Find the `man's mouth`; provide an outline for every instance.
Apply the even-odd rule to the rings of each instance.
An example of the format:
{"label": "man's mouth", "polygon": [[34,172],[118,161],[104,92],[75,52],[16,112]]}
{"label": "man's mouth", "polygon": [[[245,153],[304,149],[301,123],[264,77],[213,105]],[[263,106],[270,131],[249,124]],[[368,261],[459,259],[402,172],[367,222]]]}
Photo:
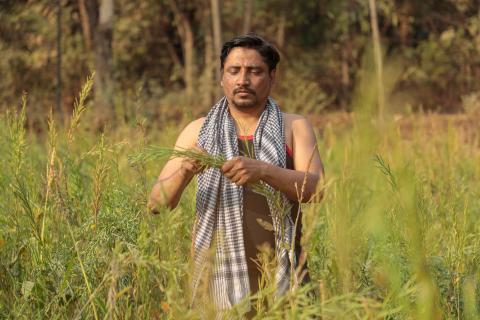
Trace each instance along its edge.
{"label": "man's mouth", "polygon": [[236,90],[235,89],[234,94],[249,94],[253,95],[254,93],[255,92],[248,90],[244,90],[245,89],[241,90]]}

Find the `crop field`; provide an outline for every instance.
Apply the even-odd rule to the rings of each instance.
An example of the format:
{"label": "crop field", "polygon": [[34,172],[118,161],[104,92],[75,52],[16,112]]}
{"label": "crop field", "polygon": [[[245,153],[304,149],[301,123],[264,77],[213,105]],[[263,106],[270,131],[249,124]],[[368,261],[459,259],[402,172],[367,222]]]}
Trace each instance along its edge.
{"label": "crop field", "polygon": [[[132,121],[119,124],[100,133],[89,130],[89,108],[85,101],[89,89],[87,84],[77,101],[72,118],[62,124],[52,116],[44,116],[49,128],[39,134],[25,126],[30,101],[24,100],[23,107],[0,115],[0,319],[196,319],[213,317],[209,301],[191,306],[189,289],[191,232],[195,219],[195,186],[191,183],[175,211],[163,209],[155,216],[147,213],[145,200],[166,158],[130,162],[131,157],[144,151],[150,145],[172,147],[182,125],[176,123],[160,128],[140,116]],[[343,126],[324,120],[317,133],[318,145],[326,173],[322,186],[326,197],[320,202],[303,205],[303,241],[312,280],[309,284],[292,290],[283,297],[274,299],[269,281],[272,269],[265,263],[265,288],[249,300],[258,319],[480,319],[480,157],[478,119],[465,127],[447,116],[436,122],[427,115],[412,115],[399,120],[387,113],[381,118],[365,107],[372,97],[367,94],[358,100],[348,124]],[[245,309],[247,301],[230,312],[225,318],[240,318]]]}

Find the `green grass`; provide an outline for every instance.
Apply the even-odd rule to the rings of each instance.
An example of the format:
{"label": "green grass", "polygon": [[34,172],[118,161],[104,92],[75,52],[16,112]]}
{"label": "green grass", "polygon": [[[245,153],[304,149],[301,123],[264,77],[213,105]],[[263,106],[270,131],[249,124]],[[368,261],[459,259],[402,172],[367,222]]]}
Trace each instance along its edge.
{"label": "green grass", "polygon": [[[151,318],[200,319],[200,308],[189,308],[189,291],[191,232],[194,221],[195,197],[193,183],[186,191],[177,209],[152,216],[146,213],[147,195],[165,160],[137,157],[133,165],[128,156],[141,154],[148,144],[170,149],[178,131],[176,123],[168,130],[147,129],[150,122],[140,119],[133,124],[127,123],[100,135],[91,132],[82,117],[92,111],[84,108],[85,98],[80,97],[71,126],[59,126],[51,117],[49,134],[38,136],[24,129],[27,100],[21,112],[1,115],[0,122],[0,277],[0,319],[147,319]],[[302,319],[320,316],[326,319],[478,319],[480,296],[479,276],[480,254],[480,152],[478,146],[479,136],[466,141],[462,131],[452,127],[429,134],[418,122],[413,122],[409,140],[400,137],[396,123],[389,116],[382,122],[372,121],[360,107],[353,128],[337,134],[327,129],[317,142],[326,168],[325,197],[321,204],[304,204],[304,240],[312,281],[310,285],[294,290],[281,299],[273,300],[268,287],[251,300],[258,309],[258,319]],[[231,315],[238,315],[242,310],[240,305]],[[88,85],[81,94],[88,95]],[[204,312],[212,312],[206,304]]]}

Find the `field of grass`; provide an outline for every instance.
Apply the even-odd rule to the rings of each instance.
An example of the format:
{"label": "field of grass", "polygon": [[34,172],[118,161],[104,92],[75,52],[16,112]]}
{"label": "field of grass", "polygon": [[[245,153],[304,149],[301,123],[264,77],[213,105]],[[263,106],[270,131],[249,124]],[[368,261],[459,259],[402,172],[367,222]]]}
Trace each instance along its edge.
{"label": "field of grass", "polygon": [[[48,132],[38,135],[24,126],[29,104],[25,102],[23,111],[1,114],[0,121],[0,313],[0,319],[198,319],[202,316],[199,306],[190,308],[189,289],[191,232],[194,220],[195,196],[193,184],[185,193],[178,208],[173,211],[162,210],[156,217],[146,213],[147,196],[164,160],[146,161],[130,165],[128,158],[150,145],[171,147],[179,130],[178,123],[158,130],[147,118],[120,125],[101,134],[89,131],[88,120],[89,109],[83,103],[88,87],[81,96],[69,125],[59,125],[50,118]],[[478,319],[480,315],[480,223],[480,131],[473,135],[447,121],[439,127],[427,130],[415,116],[410,117],[408,136],[401,136],[399,125],[389,114],[381,121],[358,103],[351,125],[340,131],[327,123],[318,136],[319,149],[326,169],[325,197],[321,203],[304,205],[304,240],[312,282],[307,286],[296,289],[280,299],[273,299],[267,288],[251,299],[259,319]],[[234,318],[241,313],[241,305],[228,316]],[[204,305],[207,315],[212,311]]]}

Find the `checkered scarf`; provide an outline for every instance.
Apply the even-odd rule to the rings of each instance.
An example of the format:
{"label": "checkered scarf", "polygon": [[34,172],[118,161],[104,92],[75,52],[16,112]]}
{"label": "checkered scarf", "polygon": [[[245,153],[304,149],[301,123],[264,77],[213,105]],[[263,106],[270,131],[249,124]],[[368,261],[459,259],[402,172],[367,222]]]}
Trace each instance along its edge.
{"label": "checkered scarf", "polygon": [[[197,222],[193,242],[193,251],[195,268],[193,282],[193,299],[204,270],[208,262],[207,254],[213,243],[215,248],[214,261],[209,279],[209,289],[217,310],[224,310],[229,309],[247,296],[250,292],[247,265],[245,254],[242,223],[243,209],[243,187],[237,186],[226,178],[219,169],[209,168],[198,176],[198,184],[196,208],[197,214]],[[234,121],[229,112],[227,99],[223,97],[211,110],[207,116],[198,136],[198,145],[214,156],[223,155],[227,160],[239,155],[237,135]],[[285,134],[282,114],[275,102],[269,97],[265,108],[259,120],[253,139],[254,151],[257,159],[285,168],[286,164]],[[291,217],[288,213],[283,220],[272,218],[275,235],[277,267],[276,274],[277,295],[281,295],[289,288],[290,266],[290,255],[295,251],[285,248],[292,245],[294,225]],[[267,198],[271,214],[276,210],[272,200]],[[284,202],[289,201],[282,195]],[[295,264],[295,257],[291,257]]]}

